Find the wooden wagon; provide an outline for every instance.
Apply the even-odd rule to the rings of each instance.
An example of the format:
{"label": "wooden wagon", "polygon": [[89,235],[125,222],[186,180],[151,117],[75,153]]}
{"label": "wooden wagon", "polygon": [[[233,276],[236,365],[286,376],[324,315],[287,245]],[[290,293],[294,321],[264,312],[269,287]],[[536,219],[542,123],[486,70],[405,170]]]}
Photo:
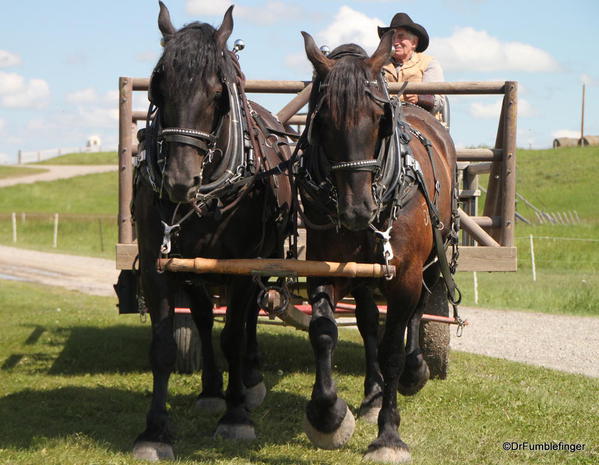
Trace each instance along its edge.
{"label": "wooden wagon", "polygon": [[[404,92],[412,94],[474,95],[493,94],[504,95],[494,148],[462,149],[457,150],[461,201],[463,206],[459,211],[462,233],[458,272],[488,271],[516,271],[517,263],[514,241],[515,205],[517,82],[469,82],[409,83]],[[116,249],[116,265],[121,271],[133,268],[138,253],[130,207],[132,196],[133,169],[132,158],[137,152],[137,138],[138,122],[145,123],[146,111],[133,111],[133,92],[147,92],[150,79],[121,77],[119,81],[119,231]],[[443,378],[446,372],[449,340],[449,327],[439,321],[452,322],[443,288],[433,289],[433,299],[421,330],[422,343],[432,372]],[[297,113],[306,105],[310,92],[310,81],[281,81],[247,80],[245,91],[250,93],[290,94],[294,96],[276,115],[282,123],[301,125],[305,124],[305,116]],[[192,327],[191,318],[182,311],[178,316],[183,321],[177,324],[176,337],[181,350],[178,368],[182,371],[190,371],[199,363],[191,342]],[[288,311],[278,313],[282,320],[299,328],[307,325],[306,307],[289,305]],[[479,174],[489,174],[484,205],[480,209],[478,199],[483,186],[479,186]],[[340,303],[337,314],[346,316],[352,309],[351,303]],[[399,91],[402,84],[389,83],[390,93]]]}

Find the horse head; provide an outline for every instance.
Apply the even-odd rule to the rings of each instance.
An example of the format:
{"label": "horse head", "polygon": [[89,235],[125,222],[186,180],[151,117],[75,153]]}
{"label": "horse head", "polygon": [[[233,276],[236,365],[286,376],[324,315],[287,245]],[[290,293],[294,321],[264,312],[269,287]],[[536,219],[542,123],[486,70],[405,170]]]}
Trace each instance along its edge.
{"label": "horse head", "polygon": [[382,90],[383,83],[379,79],[380,71],[391,55],[392,32],[383,36],[376,51],[369,57],[361,47],[353,44],[342,45],[326,56],[319,49],[310,35],[302,31],[307,57],[312,62],[316,74],[311,101],[312,123],[311,136],[316,142],[320,155],[325,157],[337,192],[338,217],[342,226],[350,230],[364,230],[374,218],[377,208],[372,189],[374,174],[379,168],[380,162],[377,157],[383,136],[388,132],[390,111]]}
{"label": "horse head", "polygon": [[217,141],[226,139],[227,125],[223,123],[228,111],[229,98],[226,83],[234,79],[234,71],[225,45],[233,29],[232,6],[226,11],[221,26],[217,29],[207,24],[194,22],[178,30],[173,26],[168,9],[161,1],[158,25],[163,37],[164,51],[153,72],[150,85],[149,98],[158,108],[160,130],[158,137],[161,155],[166,161],[163,184],[166,193],[172,202],[189,202],[193,199],[206,175],[207,164],[212,164]]}

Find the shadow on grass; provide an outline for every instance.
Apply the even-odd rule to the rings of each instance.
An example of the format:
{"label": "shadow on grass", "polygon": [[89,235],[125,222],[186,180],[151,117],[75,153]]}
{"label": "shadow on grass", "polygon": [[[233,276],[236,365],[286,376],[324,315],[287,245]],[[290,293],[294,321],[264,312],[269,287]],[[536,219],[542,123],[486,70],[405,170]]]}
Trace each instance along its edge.
{"label": "shadow on grass", "polygon": [[[35,327],[27,342],[30,346],[43,333],[50,333],[52,341],[48,344],[63,346],[57,358],[47,354],[36,372],[43,371],[51,375],[74,376],[84,374],[121,373],[137,373],[150,371],[148,356],[151,336],[149,326],[133,326],[119,325],[101,328],[90,326],[78,326],[53,330]],[[295,372],[311,372],[314,368],[314,356],[306,333],[276,330],[270,331],[261,328],[258,337],[264,370],[282,370],[286,373]],[[335,373],[361,375],[364,370],[364,354],[362,344],[344,340],[340,340],[334,353]],[[219,364],[226,371],[226,363],[219,348],[221,327],[215,329],[213,337]],[[12,354],[5,361],[0,369],[5,370],[17,369],[22,354]],[[48,363],[52,364],[47,371],[42,368]],[[44,351],[40,349],[38,356],[44,355]],[[29,357],[36,356],[30,353]]]}
{"label": "shadow on grass", "polygon": [[[75,435],[84,435],[96,443],[99,449],[127,453],[131,451],[134,439],[144,428],[145,413],[149,405],[149,394],[113,388],[66,387],[52,390],[23,390],[0,399],[0,417],[11,420],[0,422],[0,449],[22,449],[35,448],[46,440],[64,440]],[[212,438],[218,417],[213,416],[205,417],[197,416],[190,407],[195,397],[187,395],[175,395],[170,398],[172,423],[176,438],[175,447],[178,458],[209,460],[257,457],[264,446],[286,444],[301,433],[301,420],[305,399],[295,394],[276,392],[269,392],[265,405],[254,412],[253,417],[256,421],[258,439],[250,443],[235,441],[216,440]],[[272,463],[304,463],[292,457],[273,459]]]}
{"label": "shadow on grass", "polygon": [[54,375],[78,375],[82,374],[146,372],[150,370],[148,357],[151,334],[149,326],[127,326],[122,325],[103,328],[88,326],[78,326],[60,330],[65,341],[63,349],[47,373]]}

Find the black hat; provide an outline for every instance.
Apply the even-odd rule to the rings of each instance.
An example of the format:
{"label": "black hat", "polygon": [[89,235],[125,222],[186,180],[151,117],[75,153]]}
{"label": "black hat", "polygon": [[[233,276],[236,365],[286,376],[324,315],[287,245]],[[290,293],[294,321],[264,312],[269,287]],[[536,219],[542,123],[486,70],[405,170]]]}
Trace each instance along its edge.
{"label": "black hat", "polygon": [[382,37],[385,33],[391,29],[400,28],[404,28],[415,34],[419,38],[417,47],[414,51],[419,52],[423,52],[429,46],[429,37],[427,32],[423,26],[413,22],[407,14],[402,12],[403,13],[397,13],[393,18],[389,27],[378,27],[378,31],[379,37]]}

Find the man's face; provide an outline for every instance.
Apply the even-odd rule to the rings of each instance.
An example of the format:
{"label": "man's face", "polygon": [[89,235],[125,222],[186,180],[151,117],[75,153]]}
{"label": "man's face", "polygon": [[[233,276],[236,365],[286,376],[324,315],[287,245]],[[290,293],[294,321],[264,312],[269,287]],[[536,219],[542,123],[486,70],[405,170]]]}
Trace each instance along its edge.
{"label": "man's face", "polygon": [[393,39],[393,46],[395,51],[394,56],[395,59],[401,62],[406,61],[410,59],[418,43],[418,38],[407,30],[403,28],[396,28]]}

